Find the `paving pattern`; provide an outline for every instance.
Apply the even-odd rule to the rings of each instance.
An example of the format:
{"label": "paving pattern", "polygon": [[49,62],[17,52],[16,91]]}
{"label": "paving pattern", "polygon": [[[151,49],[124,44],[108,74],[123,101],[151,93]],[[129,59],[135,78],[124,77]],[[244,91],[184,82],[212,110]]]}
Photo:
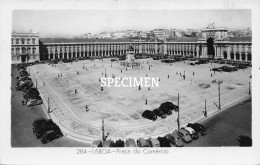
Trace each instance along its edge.
{"label": "paving pattern", "polygon": [[[49,100],[49,111],[48,113],[53,120],[59,125],[61,129],[66,135],[89,142],[91,142],[94,140],[101,139],[102,134],[101,127],[92,126],[85,122],[80,120],[74,113],[70,108],[62,99],[55,90],[55,87],[49,82],[47,82],[41,74],[31,71],[31,77],[35,83],[37,78],[38,89],[43,99],[45,109],[48,111],[48,98]],[[172,115],[163,120],[158,120],[150,124],[135,126],[124,127],[117,125],[109,125],[109,122],[105,126],[106,134],[109,133],[109,139],[121,139],[147,137],[154,137],[163,136],[168,133],[172,132],[173,130],[177,129],[177,113],[174,111]],[[198,105],[187,109],[180,109],[180,118],[181,126],[185,126],[188,122],[202,120],[200,119],[205,118],[203,112],[205,108],[205,102]],[[249,97],[248,88],[242,85],[241,87],[230,92],[221,95],[221,105],[222,109],[231,105],[245,98]],[[207,110],[208,116],[220,111],[216,105],[218,105],[218,97],[217,97],[207,101]]]}

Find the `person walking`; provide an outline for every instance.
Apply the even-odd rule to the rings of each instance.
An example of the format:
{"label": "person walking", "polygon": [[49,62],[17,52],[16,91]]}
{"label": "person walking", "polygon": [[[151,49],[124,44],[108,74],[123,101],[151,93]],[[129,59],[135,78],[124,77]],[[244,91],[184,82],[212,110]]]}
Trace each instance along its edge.
{"label": "person walking", "polygon": [[75,94],[77,94],[77,89],[75,89]]}

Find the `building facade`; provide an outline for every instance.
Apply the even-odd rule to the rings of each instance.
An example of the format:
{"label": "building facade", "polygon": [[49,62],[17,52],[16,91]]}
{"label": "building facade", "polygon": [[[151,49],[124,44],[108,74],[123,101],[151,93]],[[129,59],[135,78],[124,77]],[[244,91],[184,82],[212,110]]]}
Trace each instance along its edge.
{"label": "building facade", "polygon": [[252,47],[251,37],[237,38],[229,39],[227,36],[228,29],[224,28],[216,28],[212,22],[207,28],[201,30],[202,34],[202,38],[176,38],[169,40],[159,40],[155,38],[148,38],[145,40],[117,39],[77,39],[55,38],[39,38],[39,33],[20,33],[12,34],[12,62],[26,62],[38,60],[43,60],[67,58],[92,57],[107,57],[126,54],[128,50],[129,45],[132,44],[135,53],[163,54],[174,55],[192,55],[199,58],[224,59],[238,61],[251,61],[252,59],[251,47]]}
{"label": "building facade", "polygon": [[39,46],[39,33],[12,33],[11,36],[11,55],[12,61],[13,63],[28,62],[32,62],[40,59]]}

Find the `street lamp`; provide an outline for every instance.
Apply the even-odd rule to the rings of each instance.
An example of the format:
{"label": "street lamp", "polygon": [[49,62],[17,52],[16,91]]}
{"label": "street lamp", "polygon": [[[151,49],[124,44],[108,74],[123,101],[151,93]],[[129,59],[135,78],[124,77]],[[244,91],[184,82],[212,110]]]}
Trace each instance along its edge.
{"label": "street lamp", "polygon": [[178,130],[180,129],[180,118],[179,109],[180,111],[179,104],[179,92],[178,95],[178,104],[177,102],[178,108],[178,119],[177,117]]}

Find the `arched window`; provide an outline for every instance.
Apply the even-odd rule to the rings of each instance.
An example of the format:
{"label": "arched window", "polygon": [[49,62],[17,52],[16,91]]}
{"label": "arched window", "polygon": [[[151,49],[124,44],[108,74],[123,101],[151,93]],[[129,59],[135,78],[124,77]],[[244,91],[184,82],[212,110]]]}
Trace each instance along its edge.
{"label": "arched window", "polygon": [[16,44],[19,44],[20,39],[18,38],[16,38]]}
{"label": "arched window", "polygon": [[25,39],[23,37],[21,40],[22,44],[25,44]]}
{"label": "arched window", "polygon": [[22,50],[22,54],[25,54],[26,52],[26,48],[23,47]]}
{"label": "arched window", "polygon": [[16,48],[16,54],[20,54],[20,48]]}
{"label": "arched window", "polygon": [[14,39],[12,37],[11,40],[11,44],[13,44]]}
{"label": "arched window", "polygon": [[36,48],[32,48],[32,54],[35,54],[36,52]]}
{"label": "arched window", "polygon": [[27,44],[30,44],[30,40],[32,39],[28,38],[27,39]]}
{"label": "arched window", "polygon": [[27,49],[27,53],[30,54],[31,54],[31,48],[28,47]]}
{"label": "arched window", "polygon": [[34,37],[32,40],[32,44],[35,44],[36,39]]}

